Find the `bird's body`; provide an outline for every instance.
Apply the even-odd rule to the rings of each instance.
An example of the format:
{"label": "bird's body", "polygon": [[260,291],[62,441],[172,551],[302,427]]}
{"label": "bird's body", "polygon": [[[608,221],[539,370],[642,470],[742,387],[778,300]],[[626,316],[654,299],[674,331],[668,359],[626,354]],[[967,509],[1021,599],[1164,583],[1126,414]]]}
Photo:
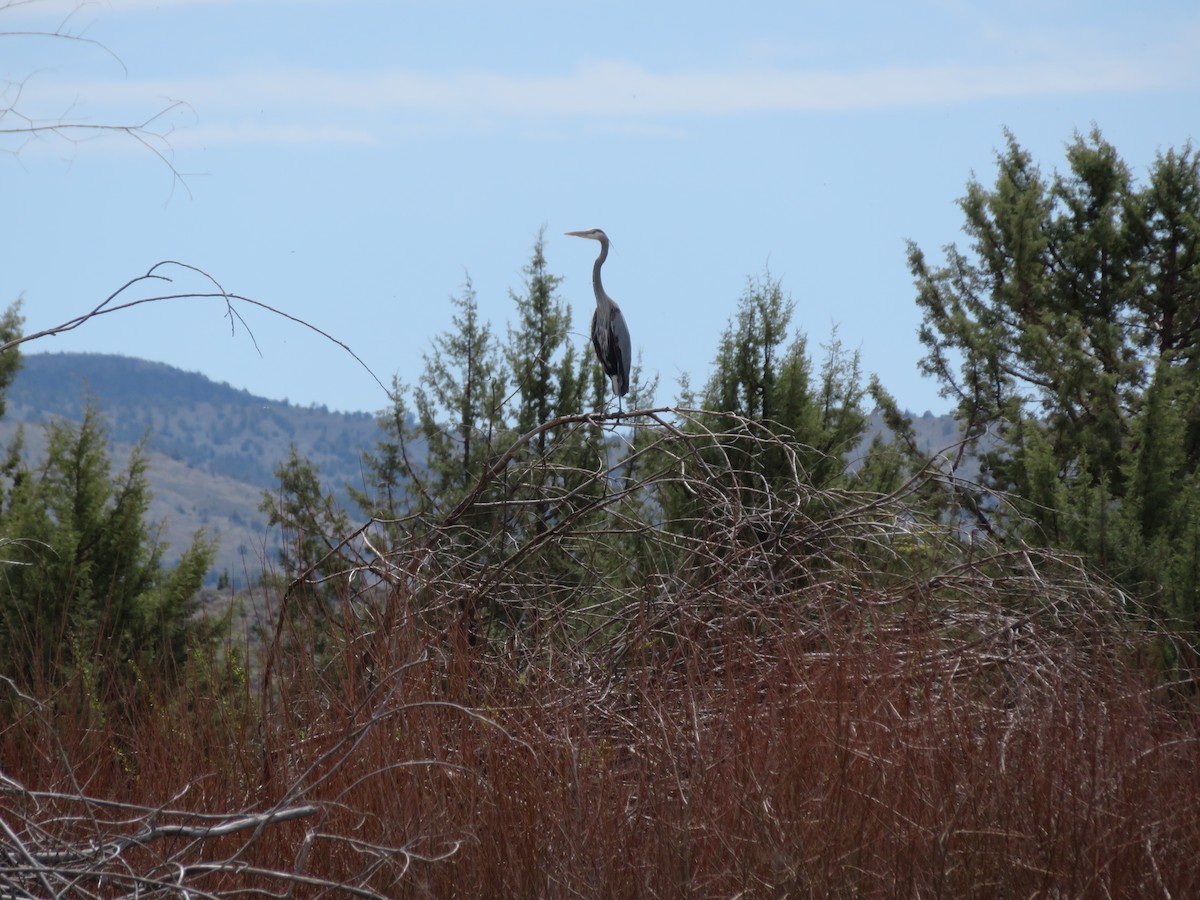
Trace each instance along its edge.
{"label": "bird's body", "polygon": [[605,373],[610,377],[614,393],[619,398],[625,396],[629,391],[631,360],[631,343],[628,328],[620,308],[604,291],[601,279],[601,268],[608,255],[609,241],[605,233],[599,229],[592,229],[587,231],[567,232],[566,235],[598,240],[602,246],[593,268],[593,285],[597,308],[593,314],[591,335],[594,348]]}

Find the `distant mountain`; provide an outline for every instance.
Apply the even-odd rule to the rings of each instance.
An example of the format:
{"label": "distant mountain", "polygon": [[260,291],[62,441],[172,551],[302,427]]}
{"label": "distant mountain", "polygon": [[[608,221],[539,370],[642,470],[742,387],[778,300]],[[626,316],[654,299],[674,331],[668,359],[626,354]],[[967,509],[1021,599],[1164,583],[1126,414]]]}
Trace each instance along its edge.
{"label": "distant mountain", "polygon": [[40,454],[44,448],[41,425],[56,417],[80,421],[89,398],[107,419],[115,467],[122,469],[134,444],[148,437],[149,477],[156,498],[150,514],[156,520],[165,520],[172,561],[191,541],[191,535],[202,526],[221,541],[213,579],[226,570],[238,582],[255,579],[278,556],[264,516],[257,509],[263,491],[278,487],[273,471],[294,442],[300,453],[318,466],[323,484],[346,501],[344,484],[361,484],[361,454],[382,437],[372,414],[343,413],[266,399],[164,364],[106,354],[41,353],[28,355],[8,394],[6,415],[0,422],[0,438],[6,446],[19,425],[24,425],[30,452]]}
{"label": "distant mountain", "polygon": [[[914,434],[918,450],[924,454],[940,453],[956,446],[960,438],[960,426],[952,415],[936,415],[927,410],[920,416],[905,412],[912,420]],[[867,443],[877,434],[887,430],[880,415],[874,415],[871,420],[863,441]],[[965,459],[957,474],[964,478],[974,478],[978,473],[978,461],[972,457]]]}

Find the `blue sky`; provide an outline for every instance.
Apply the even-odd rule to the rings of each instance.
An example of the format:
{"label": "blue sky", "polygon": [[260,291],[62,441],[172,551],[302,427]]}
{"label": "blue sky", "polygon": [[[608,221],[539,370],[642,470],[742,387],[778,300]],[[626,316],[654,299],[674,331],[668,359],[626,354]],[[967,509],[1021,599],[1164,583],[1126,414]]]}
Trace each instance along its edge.
{"label": "blue sky", "polygon": [[[548,268],[560,276],[581,347],[591,312],[590,268],[596,245],[560,235],[567,230],[603,227],[614,241],[604,282],[625,313],[645,369],[661,376],[660,401],[672,402],[681,373],[701,385],[746,280],[768,268],[795,300],[795,321],[816,350],[836,326],[839,339],[913,412],[947,410],[935,383],[918,375],[917,311],[903,243],[912,238],[930,254],[961,237],[958,201],[972,172],[988,183],[1007,126],[1048,172],[1061,166],[1064,143],[1096,124],[1140,176],[1160,151],[1184,145],[1200,131],[1200,5],[1188,0],[1141,5],[1103,0],[699,3],[661,2],[359,2],[355,0],[112,0],[102,3],[0,2],[1,129],[19,126],[18,113],[40,123],[135,124],[151,118],[149,148],[120,133],[75,140],[0,135],[0,178],[5,214],[0,222],[0,303],[23,297],[28,332],[77,316],[162,259],[203,268],[226,288],[308,321],[349,345],[384,382],[418,379],[431,338],[451,325],[449,300],[471,275],[483,314],[502,337],[538,228],[546,227]],[[90,322],[70,334],[26,345],[26,351],[104,351],[161,360],[267,397],[346,410],[379,410],[389,403],[383,389],[343,350],[284,320],[243,308],[258,345],[212,301],[148,305]],[[207,289],[201,279],[182,275],[168,290]],[[57,30],[83,40],[57,40],[15,33]]]}

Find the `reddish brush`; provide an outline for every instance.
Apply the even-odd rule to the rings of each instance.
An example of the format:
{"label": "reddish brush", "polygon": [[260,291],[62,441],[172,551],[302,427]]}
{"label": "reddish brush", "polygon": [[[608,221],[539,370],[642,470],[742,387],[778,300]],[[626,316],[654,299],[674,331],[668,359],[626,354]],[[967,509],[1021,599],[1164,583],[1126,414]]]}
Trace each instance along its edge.
{"label": "reddish brush", "polygon": [[[636,535],[674,568],[637,583],[605,572],[571,582],[552,566],[566,546],[576,559],[593,559],[612,532],[588,531],[583,513],[494,562],[478,564],[437,533],[361,564],[385,575],[374,594],[351,594],[354,578],[294,588],[273,613],[265,666],[232,650],[223,665],[197,662],[176,680],[183,690],[143,684],[137,708],[90,705],[79,676],[48,696],[28,696],[7,685],[1,719],[0,880],[37,896],[218,896],[258,890],[301,896],[448,897],[1013,896],[1200,896],[1200,712],[1192,690],[1143,665],[1161,639],[1066,559],[1031,551],[951,547],[953,534],[894,529],[901,498],[875,498],[813,525],[811,496],[754,508],[742,497],[709,515],[702,536]],[[619,492],[588,503],[621,503]]]}

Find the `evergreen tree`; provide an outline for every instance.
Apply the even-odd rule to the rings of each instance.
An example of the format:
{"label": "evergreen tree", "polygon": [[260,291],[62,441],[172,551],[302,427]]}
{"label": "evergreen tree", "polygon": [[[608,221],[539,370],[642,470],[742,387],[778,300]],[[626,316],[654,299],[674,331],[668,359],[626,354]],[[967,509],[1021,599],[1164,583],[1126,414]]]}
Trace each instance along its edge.
{"label": "evergreen tree", "polygon": [[[409,414],[406,398],[410,392],[397,381],[393,386],[393,407],[378,417],[384,436],[364,458],[364,468],[371,483],[366,491],[351,490],[351,495],[364,511],[382,521],[393,538],[410,537],[454,507],[476,484],[511,439],[504,417],[507,374],[488,323],[480,320],[475,292],[469,278],[461,295],[450,299],[455,309],[452,319],[453,328],[435,337],[414,395],[416,415]],[[474,514],[469,524],[485,533],[493,527]]]}
{"label": "evergreen tree", "polygon": [[279,481],[278,491],[264,492],[259,509],[268,516],[269,527],[279,526],[282,534],[279,560],[284,577],[288,579],[302,578],[309,581],[343,573],[347,567],[342,555],[336,552],[338,543],[350,532],[347,515],[336,503],[333,494],[322,487],[317,466],[300,455],[293,444],[286,459],[276,465],[275,474]]}
{"label": "evergreen tree", "polygon": [[1185,586],[1196,583],[1188,541],[1193,532],[1200,428],[1200,362],[1200,166],[1191,148],[1159,155],[1145,187],[1139,188],[1113,147],[1095,131],[1067,147],[1067,172],[1046,178],[1011,135],[997,161],[998,177],[990,190],[972,179],[962,202],[971,249],[947,248],[945,265],[932,269],[917,246],[910,244],[909,259],[924,316],[920,335],[928,351],[922,366],[941,381],[944,394],[954,399],[972,439],[990,432],[1000,442],[983,460],[989,484],[1017,495],[1024,518],[1010,526],[1023,539],[1047,541],[1082,552],[1133,592],[1159,605],[1167,615],[1197,628],[1197,599]]}
{"label": "evergreen tree", "polygon": [[[506,357],[516,393],[514,429],[521,434],[531,432],[556,417],[580,413],[582,403],[582,382],[575,371],[575,351],[568,341],[571,324],[571,311],[556,293],[562,278],[549,273],[545,254],[544,227],[535,241],[531,261],[523,270],[526,277],[526,289],[523,295],[511,294],[517,313],[517,324],[509,329]],[[543,459],[555,435],[544,431],[534,442],[534,451]]]}
{"label": "evergreen tree", "polygon": [[420,434],[425,438],[428,470],[437,481],[432,488],[443,502],[454,503],[473,486],[484,469],[495,458],[498,445],[506,431],[503,414],[506,391],[506,374],[488,324],[480,321],[474,289],[469,278],[461,296],[451,299],[456,311],[452,317],[453,329],[434,338],[432,354],[424,354],[425,368],[415,397]]}
{"label": "evergreen tree", "polygon": [[[13,348],[0,353],[0,419],[4,415],[8,388],[20,369],[22,362],[22,358],[17,348]],[[20,313],[21,302],[17,301],[7,308],[0,318],[0,346],[20,337],[24,320]]]}
{"label": "evergreen tree", "polygon": [[[412,456],[420,442],[418,432],[411,421],[406,399],[407,389],[397,378],[393,378],[391,394],[392,407],[377,414],[376,421],[383,434],[372,449],[363,452],[363,469],[365,484],[361,487],[346,485],[349,496],[364,514],[378,520],[389,541],[409,533],[399,525],[399,520],[421,507],[421,498],[428,498],[424,487],[425,471]],[[426,508],[433,501],[425,500]]]}
{"label": "evergreen tree", "polygon": [[169,681],[175,678],[191,647],[204,643],[213,634],[207,624],[195,617],[198,592],[213,558],[213,547],[200,533],[173,570],[161,564],[166,547],[145,521],[151,498],[143,449],[136,447],[123,474],[111,477],[105,426],[91,404],[79,425],[59,421],[48,426],[48,447],[44,460],[34,468],[20,461],[19,453],[11,452],[6,474],[11,478],[0,519],[0,544],[5,549],[0,571],[0,658],[7,660],[5,674],[24,684],[58,684],[83,668],[106,672],[110,677],[95,681],[96,701],[120,698],[133,682],[154,675]]}
{"label": "evergreen tree", "polygon": [[[582,451],[583,433],[579,428],[544,428],[557,417],[579,414],[582,410],[583,383],[575,350],[569,341],[572,312],[556,293],[561,277],[550,274],[544,254],[544,227],[535,241],[531,261],[525,268],[525,294],[511,293],[516,307],[516,325],[509,328],[506,357],[515,389],[514,429],[519,436],[537,431],[523,454],[516,459],[508,484],[513,485],[512,498],[532,503],[514,506],[517,517],[511,525],[520,535],[542,534],[552,525],[551,518],[561,512],[549,500],[573,490],[581,475],[572,469],[571,451],[590,452],[592,457],[604,458],[600,447]],[[553,448],[555,463],[550,462]]]}
{"label": "evergreen tree", "polygon": [[[705,409],[731,414],[752,423],[760,423],[798,444],[800,474],[817,487],[838,482],[845,474],[846,454],[857,445],[866,429],[867,416],[863,406],[865,395],[857,354],[845,352],[835,336],[825,348],[826,356],[815,384],[805,336],[799,333],[789,342],[789,331],[795,304],[784,292],[780,282],[768,275],[749,281],[734,316],[721,339],[712,374],[700,400]],[[761,451],[751,442],[741,441],[745,457],[741,462],[745,476],[773,479],[792,477],[791,459],[776,446]]]}

